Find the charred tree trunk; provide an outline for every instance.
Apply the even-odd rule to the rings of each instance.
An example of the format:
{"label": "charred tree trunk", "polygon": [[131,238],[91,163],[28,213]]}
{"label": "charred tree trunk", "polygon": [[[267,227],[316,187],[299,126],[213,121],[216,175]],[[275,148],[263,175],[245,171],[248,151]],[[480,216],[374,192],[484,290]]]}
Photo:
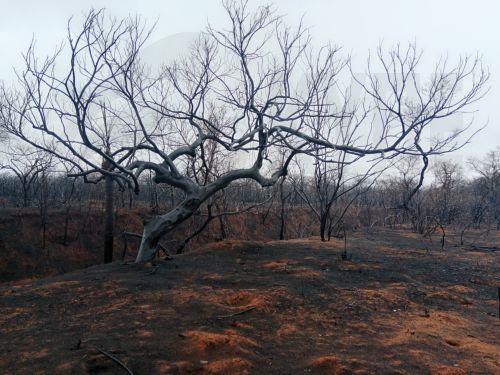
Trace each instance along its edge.
{"label": "charred tree trunk", "polygon": [[226,224],[223,216],[222,215],[218,217],[219,221],[220,231],[220,236],[221,240],[225,240],[227,237],[227,235]]}
{"label": "charred tree trunk", "polygon": [[280,191],[280,200],[281,204],[280,215],[280,224],[279,239],[284,241],[285,237],[285,226],[286,222],[285,221],[285,207],[286,199],[284,193],[283,182],[282,182],[279,187]]}
{"label": "charred tree trunk", "polygon": [[105,180],[105,219],[104,242],[104,263],[109,263],[113,261],[113,252],[114,230],[114,182],[112,177],[106,175]]}
{"label": "charred tree trunk", "polygon": [[71,206],[68,205],[66,208],[65,213],[65,220],[63,238],[62,243],[64,246],[68,246],[68,236],[69,226],[70,212]]}
{"label": "charred tree trunk", "polygon": [[[40,179],[39,196],[39,206],[41,222],[42,249],[44,250],[46,249],[47,225],[48,194],[47,189],[47,175],[43,171]],[[50,255],[48,251],[46,255]]]}
{"label": "charred tree trunk", "polygon": [[284,185],[286,177],[284,177],[281,182],[279,187],[280,197],[280,215],[279,213],[280,225],[279,238],[280,240],[284,240],[286,236],[286,223],[287,217],[286,206],[288,198],[290,197],[292,193],[291,192],[285,193],[284,189]]}
{"label": "charred tree trunk", "polygon": [[22,206],[23,208],[27,208],[28,206],[29,197],[28,196],[28,189],[25,185],[25,182],[22,182],[23,195],[22,202]]}
{"label": "charred tree trunk", "polygon": [[325,213],[321,215],[320,220],[320,237],[322,242],[324,242],[328,239],[326,237],[327,223],[327,219],[328,217],[326,213]]}

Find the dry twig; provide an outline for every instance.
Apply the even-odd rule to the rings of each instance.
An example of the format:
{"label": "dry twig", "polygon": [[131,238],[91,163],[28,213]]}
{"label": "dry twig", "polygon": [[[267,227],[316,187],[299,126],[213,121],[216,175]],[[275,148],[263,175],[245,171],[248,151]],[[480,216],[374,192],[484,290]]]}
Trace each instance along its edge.
{"label": "dry twig", "polygon": [[129,375],[134,375],[131,369],[126,366],[123,362],[113,355],[97,347],[94,348],[101,353],[106,356],[119,365],[125,370],[126,370]]}
{"label": "dry twig", "polygon": [[219,316],[216,318],[221,319],[228,318],[244,314],[253,310],[256,309],[256,306],[250,306],[250,307],[244,310],[230,314],[226,315]]}

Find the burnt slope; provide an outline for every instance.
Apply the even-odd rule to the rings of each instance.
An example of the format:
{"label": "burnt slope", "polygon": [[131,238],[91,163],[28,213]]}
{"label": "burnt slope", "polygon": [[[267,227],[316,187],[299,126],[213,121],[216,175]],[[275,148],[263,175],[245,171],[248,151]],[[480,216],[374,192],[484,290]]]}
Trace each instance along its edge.
{"label": "burnt slope", "polygon": [[210,245],[204,249],[153,265],[139,265],[118,262],[104,266],[98,266],[43,280],[12,283],[0,285],[0,373],[125,373],[124,369],[98,350],[103,350],[121,360],[136,374],[189,373],[361,373],[365,372],[394,373],[495,373],[500,371],[500,353],[497,289],[499,282],[499,257],[495,247],[467,248],[451,247],[442,252],[410,233],[399,231],[380,231],[376,233],[360,232],[347,242],[351,260],[341,260],[342,240],[327,243],[311,240],[272,242],[249,242],[231,241]]}

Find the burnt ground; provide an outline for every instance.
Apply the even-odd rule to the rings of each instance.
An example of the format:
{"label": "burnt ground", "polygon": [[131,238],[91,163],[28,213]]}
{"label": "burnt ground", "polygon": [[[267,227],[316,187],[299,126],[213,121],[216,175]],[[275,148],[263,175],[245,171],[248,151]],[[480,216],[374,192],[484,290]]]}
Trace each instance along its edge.
{"label": "burnt ground", "polygon": [[379,230],[371,232],[360,231],[348,239],[349,260],[342,260],[343,239],[321,244],[317,239],[267,242],[228,241],[207,246],[203,249],[152,266],[121,262],[98,266],[51,278],[7,283],[0,285],[0,374],[126,374],[125,370],[101,350],[120,360],[135,374],[217,373],[234,374],[290,374],[313,373],[335,374],[364,373],[459,374],[500,374],[500,325],[498,299],[500,280],[499,233],[493,233],[485,240],[461,247],[448,242],[444,250],[412,233],[400,230]]}

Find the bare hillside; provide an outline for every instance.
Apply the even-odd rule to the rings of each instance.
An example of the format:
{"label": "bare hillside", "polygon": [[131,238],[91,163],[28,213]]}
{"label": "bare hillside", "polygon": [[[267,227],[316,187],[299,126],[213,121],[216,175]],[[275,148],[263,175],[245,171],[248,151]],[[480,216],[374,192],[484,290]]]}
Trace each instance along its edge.
{"label": "bare hillside", "polygon": [[490,235],[488,242],[472,247],[450,247],[442,251],[408,231],[380,231],[376,233],[360,232],[348,239],[348,258],[342,260],[343,240],[322,243],[316,239],[274,242],[224,242],[208,246],[202,250],[147,266],[117,262],[38,281],[13,282],[0,286],[0,373],[23,374],[126,373],[125,369],[110,357],[119,360],[135,374],[218,373],[233,374],[348,373],[491,374],[500,372],[500,349],[497,293],[500,267],[497,244],[499,236]]}

